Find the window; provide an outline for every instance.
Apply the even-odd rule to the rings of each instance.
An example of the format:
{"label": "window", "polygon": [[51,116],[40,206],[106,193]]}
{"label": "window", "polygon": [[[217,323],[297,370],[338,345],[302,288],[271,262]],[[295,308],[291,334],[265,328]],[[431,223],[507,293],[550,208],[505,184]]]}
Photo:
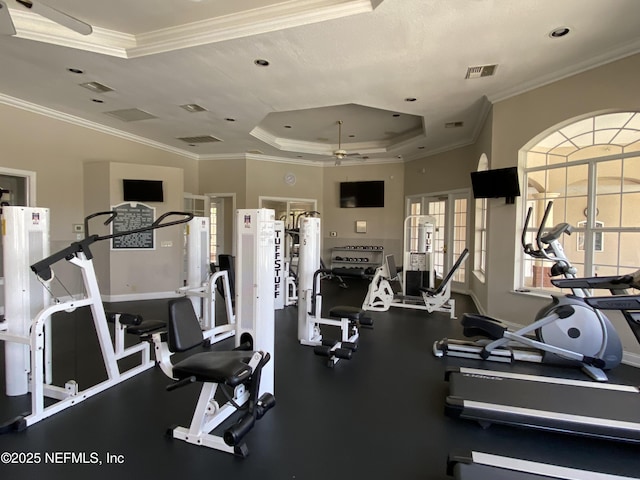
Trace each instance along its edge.
{"label": "window", "polygon": [[[534,213],[527,234],[527,241],[534,244],[537,224],[548,202],[553,201],[553,207],[546,227],[565,221],[575,227],[576,240],[565,235],[562,242],[566,256],[577,269],[577,276],[616,275],[634,272],[640,265],[640,252],[637,248],[640,237],[640,112],[623,112],[595,116],[578,121],[553,132],[526,152],[525,176],[526,192],[526,207],[532,206]],[[548,281],[548,273],[552,263],[526,257],[522,285],[527,288],[553,288]]]}
{"label": "window", "polygon": [[[486,264],[487,234],[487,198],[481,198],[479,199],[475,199],[475,245],[474,266],[475,270],[483,275],[485,274]],[[488,170],[488,157],[483,153],[478,163],[477,171],[484,171]]]}

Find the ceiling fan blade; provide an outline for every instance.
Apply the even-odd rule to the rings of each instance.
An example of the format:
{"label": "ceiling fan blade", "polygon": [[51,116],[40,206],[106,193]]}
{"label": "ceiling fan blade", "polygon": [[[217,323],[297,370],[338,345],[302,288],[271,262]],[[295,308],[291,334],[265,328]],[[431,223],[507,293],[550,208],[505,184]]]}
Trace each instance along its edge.
{"label": "ceiling fan blade", "polygon": [[30,0],[15,0],[19,3],[30,10],[63,26],[83,35],[88,35],[92,33],[92,26],[73,17],[57,10],[44,4]]}
{"label": "ceiling fan blade", "polygon": [[0,1],[0,35],[15,35],[16,31],[14,26],[7,6],[4,1]]}

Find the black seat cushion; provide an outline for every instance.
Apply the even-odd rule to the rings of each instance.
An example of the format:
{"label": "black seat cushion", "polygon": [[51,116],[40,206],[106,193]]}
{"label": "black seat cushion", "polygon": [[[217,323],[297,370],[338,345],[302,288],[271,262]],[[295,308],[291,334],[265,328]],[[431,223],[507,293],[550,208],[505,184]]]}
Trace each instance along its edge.
{"label": "black seat cushion", "polygon": [[141,335],[154,331],[166,328],[166,323],[162,321],[158,320],[145,320],[138,325],[134,326],[130,326],[127,328],[127,332],[132,334]]}
{"label": "black seat cushion", "polygon": [[217,351],[215,352],[204,352],[193,355],[179,362],[173,366],[173,372],[175,377],[179,380],[193,376],[200,382],[204,382],[225,383],[230,386],[234,387],[247,380],[252,374],[252,370],[248,363],[252,357],[254,352],[242,351]]}
{"label": "black seat cushion", "polygon": [[364,312],[363,310],[358,307],[346,306],[337,306],[330,309],[329,313],[330,317],[337,318],[345,318],[357,321]]}

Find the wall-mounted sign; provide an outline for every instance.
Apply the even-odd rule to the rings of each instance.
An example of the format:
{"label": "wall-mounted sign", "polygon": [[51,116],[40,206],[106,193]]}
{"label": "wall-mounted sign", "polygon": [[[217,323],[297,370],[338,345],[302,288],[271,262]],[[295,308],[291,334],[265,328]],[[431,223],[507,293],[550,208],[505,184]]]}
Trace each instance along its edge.
{"label": "wall-mounted sign", "polygon": [[[112,233],[120,233],[146,227],[151,225],[155,218],[155,208],[141,203],[123,203],[112,207],[112,211],[116,211],[117,215],[111,224],[112,228]],[[112,249],[155,249],[155,230],[149,231],[116,237],[112,239]]]}

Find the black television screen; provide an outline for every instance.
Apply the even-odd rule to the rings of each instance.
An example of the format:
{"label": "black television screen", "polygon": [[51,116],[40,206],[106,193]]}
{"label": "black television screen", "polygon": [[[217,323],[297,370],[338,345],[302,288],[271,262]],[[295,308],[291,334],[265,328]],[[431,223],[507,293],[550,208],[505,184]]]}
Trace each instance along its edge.
{"label": "black television screen", "polygon": [[359,181],[355,182],[340,182],[340,208],[346,208],[382,207],[384,207],[384,181]]}
{"label": "black television screen", "polygon": [[510,199],[520,196],[520,190],[518,176],[517,167],[510,167],[508,168],[497,169],[475,172],[471,172],[471,178],[474,198],[499,198],[503,197]]}
{"label": "black television screen", "polygon": [[163,202],[163,182],[159,180],[145,180],[123,179],[123,195],[124,201],[157,202]]}

